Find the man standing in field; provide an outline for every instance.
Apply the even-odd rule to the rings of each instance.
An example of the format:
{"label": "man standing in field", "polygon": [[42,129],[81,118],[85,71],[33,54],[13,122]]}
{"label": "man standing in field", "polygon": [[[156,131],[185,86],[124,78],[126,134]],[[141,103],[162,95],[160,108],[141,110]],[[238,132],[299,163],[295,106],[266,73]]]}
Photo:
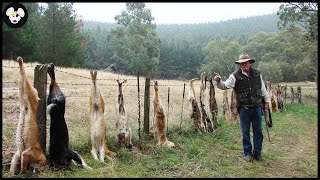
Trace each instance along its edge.
{"label": "man standing in field", "polygon": [[[240,53],[239,60],[235,61],[236,64],[239,64],[240,68],[232,73],[226,81],[221,81],[221,78],[219,74],[215,74],[214,78],[217,83],[217,88],[224,90],[231,88],[235,88],[237,103],[237,108],[239,113],[240,119],[240,123],[242,134],[242,138],[244,154],[243,158],[245,161],[250,162],[254,159],[261,161],[261,153],[263,140],[262,125],[262,98],[264,98],[265,103],[265,110],[269,110],[269,96],[267,92],[259,70],[251,67],[251,64],[255,62],[255,60],[250,58],[248,54],[244,53]],[[254,148],[252,152],[252,145],[250,139],[250,126],[252,122]]]}

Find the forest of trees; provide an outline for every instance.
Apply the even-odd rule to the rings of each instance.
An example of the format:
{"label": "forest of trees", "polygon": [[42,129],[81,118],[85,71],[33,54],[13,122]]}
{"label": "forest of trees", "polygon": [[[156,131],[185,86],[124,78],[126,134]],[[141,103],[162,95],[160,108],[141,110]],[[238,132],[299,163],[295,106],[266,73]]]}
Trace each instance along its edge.
{"label": "forest of trees", "polygon": [[[82,67],[84,60],[84,53],[85,49],[84,42],[84,37],[81,33],[82,21],[76,19],[76,16],[73,10],[73,5],[70,3],[48,3],[46,10],[37,3],[23,3],[27,10],[29,15],[27,23],[23,26],[19,28],[10,28],[3,23],[2,27],[2,58],[14,59],[18,56],[22,56],[27,61],[37,61],[41,63],[47,63],[51,62],[61,66],[65,66]],[[4,6],[7,3],[3,3],[2,9]]]}
{"label": "forest of trees", "polygon": [[[235,62],[241,52],[246,52],[257,62],[253,65],[261,70],[265,79],[275,82],[288,81],[301,81],[306,80],[317,81],[318,45],[318,34],[317,3],[287,3],[280,6],[277,14],[272,14],[231,20],[214,23],[184,24],[154,24],[151,10],[146,8],[144,3],[126,3],[126,10],[119,13],[115,18],[115,23],[106,23],[90,21],[84,21],[74,12],[72,3],[48,3],[45,8],[36,3],[21,3],[28,9],[29,17],[27,23],[19,28],[11,28],[3,24],[2,33],[2,59],[14,59],[18,56],[22,56],[27,61],[36,61],[42,63],[54,63],[58,66],[62,66],[95,69],[105,69],[110,66],[124,74],[137,74],[138,71],[143,75],[159,78],[180,79],[190,79],[194,77],[198,77],[201,72],[206,72],[209,76],[218,71],[225,78],[237,68]],[[4,3],[1,10],[5,7],[6,3]]]}

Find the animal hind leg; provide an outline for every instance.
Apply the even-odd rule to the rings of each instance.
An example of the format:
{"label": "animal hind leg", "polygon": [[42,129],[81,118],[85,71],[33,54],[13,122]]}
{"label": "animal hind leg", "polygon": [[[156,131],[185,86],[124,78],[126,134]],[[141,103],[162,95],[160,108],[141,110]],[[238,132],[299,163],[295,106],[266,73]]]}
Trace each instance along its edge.
{"label": "animal hind leg", "polygon": [[80,155],[76,152],[70,150],[69,152],[71,157],[69,158],[75,161],[77,163],[82,167],[86,169],[92,169],[91,167],[87,165]]}
{"label": "animal hind leg", "polygon": [[99,151],[99,158],[102,163],[104,163],[105,151],[104,147],[102,145]]}
{"label": "animal hind leg", "polygon": [[44,166],[46,163],[46,158],[43,153],[41,149],[39,148],[34,149],[30,148],[22,152],[21,157],[21,167],[19,175],[20,175],[25,171],[27,167],[30,162],[34,162],[36,163],[36,167],[39,168],[40,171],[42,171],[44,170]]}
{"label": "animal hind leg", "polygon": [[10,169],[9,173],[12,175],[14,175],[14,174],[17,169],[18,162],[20,161],[21,156],[21,152],[18,150],[14,155],[11,161]]}
{"label": "animal hind leg", "polygon": [[27,166],[29,163],[31,159],[32,153],[30,148],[22,152],[21,157],[21,167],[19,175],[20,175],[26,170]]}
{"label": "animal hind leg", "polygon": [[93,157],[95,160],[100,160],[98,159],[97,150],[94,146],[93,144],[92,148],[91,153]]}
{"label": "animal hind leg", "polygon": [[34,168],[39,170],[40,172],[44,171],[46,163],[47,163],[47,160],[42,150],[43,149],[37,148],[36,147],[31,155],[31,162],[36,162],[31,164],[35,165],[34,166]]}
{"label": "animal hind leg", "polygon": [[105,143],[104,148],[105,154],[106,154],[108,159],[111,160],[112,160],[118,155],[116,153],[108,149],[107,145]]}

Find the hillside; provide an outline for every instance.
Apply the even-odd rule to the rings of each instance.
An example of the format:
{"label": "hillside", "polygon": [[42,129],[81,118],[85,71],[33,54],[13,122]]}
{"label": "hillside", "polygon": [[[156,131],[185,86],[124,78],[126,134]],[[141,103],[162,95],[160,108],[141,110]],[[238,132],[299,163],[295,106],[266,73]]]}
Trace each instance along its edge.
{"label": "hillside", "polygon": [[[187,40],[194,42],[197,44],[202,45],[207,42],[214,38],[218,38],[226,37],[238,39],[240,43],[244,43],[249,37],[261,31],[266,32],[278,32],[277,23],[279,19],[276,14],[271,14],[269,15],[254,16],[250,17],[229,20],[212,23],[186,24],[156,24],[156,31],[161,39],[165,40],[164,39],[172,41]],[[101,31],[109,31],[113,28],[119,26],[115,23],[106,23],[95,21],[84,21],[84,25],[83,30],[86,31],[95,30],[99,27]]]}
{"label": "hillside", "polygon": [[175,24],[171,25],[157,25],[157,31],[161,39],[169,39],[173,40],[184,39],[191,37],[195,43],[201,45],[213,39],[220,39],[224,37],[231,38],[238,41],[240,44],[244,44],[249,37],[261,31],[266,32],[278,32],[277,24],[278,18],[276,14],[272,14],[270,15],[256,16],[245,18],[236,19],[214,23],[187,24],[183,24],[179,25]]}
{"label": "hillside", "polygon": [[[238,43],[241,46],[246,46],[248,38],[249,38],[260,32],[278,32],[277,26],[278,18],[276,14],[269,14],[271,15],[266,15],[250,17],[212,23],[186,24],[157,24],[155,29],[161,41],[159,62],[155,76],[159,78],[168,78],[172,79],[179,78],[191,78],[199,74],[198,70],[202,64],[204,57],[202,50],[212,39],[219,40],[226,38]],[[113,54],[107,51],[110,44],[107,39],[110,31],[119,25],[112,23],[105,23],[93,21],[85,21],[84,24],[83,31],[88,33],[89,41],[87,52],[87,57],[84,65],[90,68],[95,68],[99,67],[104,69],[113,64],[116,63],[113,57]],[[117,66],[118,69],[123,67]]]}

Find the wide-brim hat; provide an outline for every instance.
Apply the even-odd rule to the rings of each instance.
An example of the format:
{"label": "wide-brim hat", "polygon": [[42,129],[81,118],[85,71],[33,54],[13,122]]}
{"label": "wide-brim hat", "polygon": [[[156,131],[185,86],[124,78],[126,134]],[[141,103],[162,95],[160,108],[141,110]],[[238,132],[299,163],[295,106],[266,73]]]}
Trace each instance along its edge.
{"label": "wide-brim hat", "polygon": [[239,64],[244,63],[248,61],[250,61],[251,64],[255,62],[255,60],[250,58],[248,54],[244,53],[241,53],[239,56],[239,60],[235,61],[236,64]]}

